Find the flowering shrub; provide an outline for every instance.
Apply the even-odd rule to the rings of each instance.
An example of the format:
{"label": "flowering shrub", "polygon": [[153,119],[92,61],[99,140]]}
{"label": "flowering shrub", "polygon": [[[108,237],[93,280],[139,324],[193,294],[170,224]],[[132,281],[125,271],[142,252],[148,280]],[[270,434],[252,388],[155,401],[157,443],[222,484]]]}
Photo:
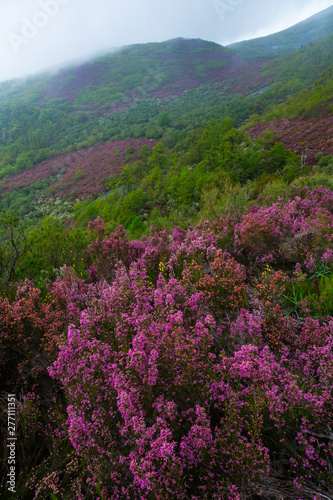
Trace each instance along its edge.
{"label": "flowering shrub", "polygon": [[255,125],[248,130],[249,134],[255,136],[262,136],[268,130],[273,130],[287,148],[295,150],[297,153],[302,154],[307,150],[307,164],[311,165],[315,164],[315,157],[318,152],[325,151],[329,154],[333,154],[330,132],[332,125],[332,115],[327,117],[304,119],[288,119],[264,121]]}
{"label": "flowering shrub", "polygon": [[65,312],[55,307],[54,302],[46,302],[42,300],[41,292],[32,285],[27,279],[24,284],[18,287],[14,301],[11,304],[7,298],[0,298],[0,342],[2,354],[0,364],[0,373],[2,388],[14,390],[24,387],[31,387],[32,382],[45,377],[45,367],[53,360],[57,353],[58,333],[65,329],[67,318]]}
{"label": "flowering shrub", "polygon": [[285,200],[281,198],[270,206],[265,206],[258,208],[252,208],[248,214],[244,216],[235,228],[235,249],[237,254],[258,264],[273,263],[293,263],[300,262],[311,266],[311,263],[320,261],[326,254],[327,247],[333,241],[333,198],[331,190],[319,188],[310,192],[308,188],[293,188],[289,194],[289,199]]}
{"label": "flowering shrub", "polygon": [[97,220],[89,223],[88,227],[91,237],[91,243],[86,252],[88,261],[92,264],[89,269],[90,277],[95,280],[102,279],[112,279],[115,264],[120,260],[128,267],[135,258],[139,255],[140,250],[140,245],[136,245],[135,242],[129,242],[127,238],[126,232],[122,226],[118,227],[116,232],[110,235],[109,239],[105,239],[105,228],[102,219],[98,218]]}
{"label": "flowering shrub", "polygon": [[217,317],[224,316],[227,312],[237,310],[244,303],[246,291],[245,278],[245,272],[243,268],[234,258],[230,258],[226,255],[223,255],[220,249],[211,265],[211,273],[205,275],[197,282],[197,288],[201,291],[203,296],[208,304],[211,312]]}
{"label": "flowering shrub", "polygon": [[[87,265],[90,269],[91,283],[81,280],[72,269],[64,269],[45,297],[27,281],[19,286],[13,299],[1,298],[1,377],[9,368],[13,374],[5,390],[23,387],[28,394],[19,403],[19,441],[40,446],[41,455],[29,457],[27,449],[23,447],[20,468],[26,480],[18,485],[20,498],[96,499],[244,499],[258,495],[264,498],[282,498],[300,499],[329,498],[333,495],[332,429],[333,417],[333,319],[308,308],[310,295],[290,310],[292,290],[317,288],[319,296],[331,283],[328,255],[332,215],[331,194],[322,189],[311,191],[297,189],[291,192],[287,201],[280,200],[269,207],[254,208],[235,222],[234,243],[230,246],[231,230],[225,219],[186,230],[176,227],[171,235],[152,226],[150,236],[130,243],[123,227],[107,237],[102,219],[90,223],[91,243],[87,251]],[[297,237],[302,244],[289,258],[282,246]],[[58,461],[53,457],[63,448],[66,454]],[[227,226],[227,240],[221,234]],[[227,241],[229,254],[222,245]]]}

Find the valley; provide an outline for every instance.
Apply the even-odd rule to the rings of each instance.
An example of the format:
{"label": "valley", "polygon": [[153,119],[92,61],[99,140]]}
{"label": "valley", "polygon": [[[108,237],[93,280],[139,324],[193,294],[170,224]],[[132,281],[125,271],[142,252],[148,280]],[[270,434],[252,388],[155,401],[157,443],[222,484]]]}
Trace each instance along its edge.
{"label": "valley", "polygon": [[279,33],[225,47],[210,41],[182,37],[160,42],[131,45],[61,69],[0,83],[0,384],[1,434],[0,495],[5,500],[164,500],[208,499],[235,500],[326,500],[333,497],[333,48],[333,7]]}

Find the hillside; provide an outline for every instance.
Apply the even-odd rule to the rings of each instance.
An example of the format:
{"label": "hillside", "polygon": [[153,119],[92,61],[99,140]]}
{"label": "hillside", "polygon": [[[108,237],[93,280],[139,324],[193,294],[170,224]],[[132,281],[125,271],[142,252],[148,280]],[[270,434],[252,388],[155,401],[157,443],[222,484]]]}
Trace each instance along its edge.
{"label": "hillside", "polygon": [[[0,386],[0,496],[5,500],[176,500],[198,499],[259,500],[325,500],[333,498],[333,76],[333,32],[320,40],[277,56],[250,61],[214,43],[182,38],[160,43],[135,45],[61,71],[0,84]],[[15,468],[10,464],[15,449]]]}
{"label": "hillside", "polygon": [[246,60],[249,60],[275,57],[284,53],[290,52],[299,48],[324,39],[332,33],[333,27],[333,6],[332,6],[289,28],[277,33],[256,39],[233,43],[227,47],[232,49],[237,55]]}
{"label": "hillside", "polygon": [[[305,158],[308,166],[315,165],[317,154],[332,155],[331,131],[332,101],[333,34],[319,41],[266,60],[262,52],[260,61],[246,61],[229,49],[204,40],[179,38],[160,43],[133,45],[84,63],[50,74],[38,75],[27,80],[7,82],[0,85],[0,206],[23,217],[30,224],[35,224],[46,214],[56,214],[60,218],[74,218],[74,203],[92,203],[101,196],[101,206],[106,194],[113,196],[112,206],[117,223],[125,223],[140,212],[149,214],[155,210],[141,195],[134,211],[122,212],[115,197],[115,182],[125,197],[130,196],[132,184],[138,188],[152,184],[143,174],[151,175],[151,169],[147,167],[147,158],[159,140],[163,145],[166,168],[158,185],[163,186],[159,196],[152,194],[156,209],[168,214],[166,200],[169,196],[167,184],[172,168],[183,176],[182,168],[191,139],[211,122],[229,119],[233,127],[239,129],[245,126],[251,137],[262,141],[271,130],[285,148]],[[286,41],[316,27],[323,36],[330,31],[330,8],[322,13],[278,35]],[[214,162],[220,161],[220,169],[225,169],[233,179],[243,182],[259,178],[268,167],[255,169],[251,159],[243,171],[233,171],[234,165],[214,158],[217,154],[211,152],[212,159],[205,159],[208,171],[216,167]],[[201,178],[187,200],[198,203],[206,181]],[[123,168],[132,179],[130,189],[122,187]],[[67,204],[54,211],[51,206],[56,198]],[[189,166],[195,170],[203,156],[189,160]],[[88,207],[89,217],[99,212]],[[146,144],[148,148],[142,156],[140,150]],[[226,145],[222,135],[219,143]],[[250,139],[242,135],[245,143]]]}
{"label": "hillside", "polygon": [[309,165],[313,165],[317,162],[315,158],[318,153],[322,153],[326,155],[333,155],[333,116],[319,119],[317,118],[306,119],[302,118],[296,119],[291,119],[271,120],[259,123],[248,128],[247,132],[255,137],[263,137],[268,130],[272,130],[276,133],[276,137],[289,149],[296,151],[300,155],[304,157],[304,161]]}
{"label": "hillside", "polygon": [[[0,84],[0,102],[20,100],[24,102],[32,102],[44,106],[54,99],[60,99],[70,103],[74,112],[77,109],[91,111],[95,109],[103,113],[109,113],[125,105],[130,106],[135,101],[151,97],[167,98],[181,95],[185,90],[196,88],[201,85],[216,82],[223,82],[229,86],[238,72],[248,74],[248,82],[257,87],[256,82],[252,82],[252,76],[260,70],[260,64],[254,66],[244,61],[228,49],[214,43],[196,39],[186,39],[179,38],[164,42],[129,46],[91,61],[61,70],[54,74],[46,74],[25,80],[12,81]],[[237,86],[231,88],[231,92],[246,92],[246,88]]]}
{"label": "hillside", "polygon": [[[168,148],[181,147],[190,132],[207,124],[209,120],[219,120],[230,117],[237,128],[252,121],[266,122],[260,129],[260,133],[270,129],[269,116],[273,120],[318,118],[322,114],[330,115],[330,68],[333,64],[333,36],[270,60],[264,59],[248,63],[228,49],[211,42],[187,39],[177,39],[166,42],[126,47],[116,52],[77,66],[65,69],[55,74],[46,74],[23,81],[12,81],[0,85],[0,207],[10,209],[32,220],[41,216],[40,212],[35,210],[36,202],[42,192],[48,197],[53,195],[83,200],[107,193],[110,174],[120,171],[121,162],[114,168],[105,169],[105,165],[113,164],[112,154],[100,159],[99,154],[95,155],[95,147],[111,151],[110,142],[117,141],[119,150],[125,152],[131,139],[162,141]],[[84,159],[86,172],[82,174],[79,160],[72,169],[64,159],[82,150],[76,157]],[[299,153],[299,144],[280,134],[279,139]],[[100,172],[100,179],[89,174],[87,165],[91,165],[91,171]],[[311,134],[301,139],[312,148]],[[319,147],[326,154],[331,154],[329,144]],[[308,154],[312,162],[318,148]],[[127,162],[135,163],[135,157],[128,156]],[[75,184],[70,185],[76,170]]]}
{"label": "hillside", "polygon": [[132,140],[117,141],[102,143],[93,147],[58,156],[54,159],[41,162],[33,169],[25,170],[18,174],[7,178],[2,182],[3,205],[22,217],[28,214],[38,217],[44,214],[39,209],[37,200],[41,197],[64,198],[70,201],[77,199],[88,199],[92,197],[96,197],[107,190],[109,180],[114,176],[118,176],[127,162],[134,162],[139,160],[143,155],[147,154],[156,143],[153,139],[134,139]]}
{"label": "hillside", "polygon": [[269,88],[261,97],[272,105],[266,107],[266,112],[261,116],[252,116],[252,125],[247,131],[252,135],[263,134],[270,130],[274,130],[278,138],[287,147],[307,157],[307,162],[311,165],[315,163],[315,157],[320,151],[325,155],[332,154],[333,83],[332,79],[333,61],[333,36],[331,35],[317,44],[283,55],[271,61],[266,68],[270,74],[275,73],[276,75]]}
{"label": "hillside", "polygon": [[[261,88],[268,83],[271,77],[261,76],[263,62],[252,64],[245,62],[230,51],[216,44],[199,40],[174,39],[168,42],[127,47],[116,52],[78,66],[62,70],[53,75],[42,75],[23,81],[12,81],[0,85],[0,183],[1,197],[0,206],[28,215],[32,208],[31,198],[37,195],[34,183],[42,181],[43,185],[37,189],[52,189],[50,177],[60,174],[70,181],[72,174],[62,157],[83,149],[81,158],[91,156],[88,162],[100,171],[102,181],[84,173],[87,183],[92,182],[90,191],[78,189],[84,181],[75,182],[75,186],[58,192],[63,198],[73,191],[85,199],[105,192],[108,179],[113,170],[105,172],[104,163],[113,163],[112,156],[100,161],[93,148],[101,142],[105,143],[104,150],[110,149],[109,141],[117,141],[120,150],[126,151],[130,139],[162,140],[172,146],[185,137],[190,130],[206,124],[209,119],[231,115],[239,126],[253,111],[254,99],[246,101],[244,97],[250,88],[254,91]],[[17,190],[21,188],[25,190],[21,197]],[[46,165],[55,165],[52,172]],[[78,163],[75,168],[83,170]],[[9,198],[8,191],[14,191]]]}
{"label": "hillside", "polygon": [[180,95],[186,90],[198,87],[202,84],[217,82],[229,83],[239,70],[249,72],[249,81],[256,68],[245,62],[231,51],[217,44],[200,40],[178,38],[165,42],[130,46],[81,66],[61,71],[55,77],[48,81],[42,94],[42,99],[59,98],[66,99],[76,106],[87,107],[92,107],[107,113],[119,108],[113,107],[122,103],[130,106],[135,100],[150,97],[167,98]]}

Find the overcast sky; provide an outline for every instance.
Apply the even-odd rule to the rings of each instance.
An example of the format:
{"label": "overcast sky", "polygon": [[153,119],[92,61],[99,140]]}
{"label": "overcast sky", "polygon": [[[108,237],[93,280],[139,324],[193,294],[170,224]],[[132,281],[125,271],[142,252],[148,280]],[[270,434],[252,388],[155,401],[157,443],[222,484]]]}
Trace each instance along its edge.
{"label": "overcast sky", "polygon": [[0,0],[0,81],[29,74],[33,74],[65,62],[89,57],[97,53],[128,44],[161,41],[177,37],[199,38],[216,42],[225,45],[233,42],[265,35],[282,30],[332,5],[333,0],[136,0]]}

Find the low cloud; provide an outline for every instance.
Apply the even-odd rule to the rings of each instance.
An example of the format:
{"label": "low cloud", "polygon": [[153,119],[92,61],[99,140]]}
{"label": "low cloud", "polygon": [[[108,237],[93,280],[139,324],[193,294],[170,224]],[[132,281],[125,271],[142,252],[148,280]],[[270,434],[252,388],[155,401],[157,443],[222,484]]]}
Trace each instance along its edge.
{"label": "low cloud", "polygon": [[329,6],[333,2],[322,0],[296,0],[292,2],[281,0],[172,0],[167,2],[156,0],[125,0],[119,1],[97,0],[19,0],[2,0],[0,22],[0,81],[36,73],[67,62],[86,59],[100,52],[110,51],[114,48],[129,44],[161,41],[181,36],[187,38],[201,38],[226,45],[235,41],[256,37],[283,29]]}

